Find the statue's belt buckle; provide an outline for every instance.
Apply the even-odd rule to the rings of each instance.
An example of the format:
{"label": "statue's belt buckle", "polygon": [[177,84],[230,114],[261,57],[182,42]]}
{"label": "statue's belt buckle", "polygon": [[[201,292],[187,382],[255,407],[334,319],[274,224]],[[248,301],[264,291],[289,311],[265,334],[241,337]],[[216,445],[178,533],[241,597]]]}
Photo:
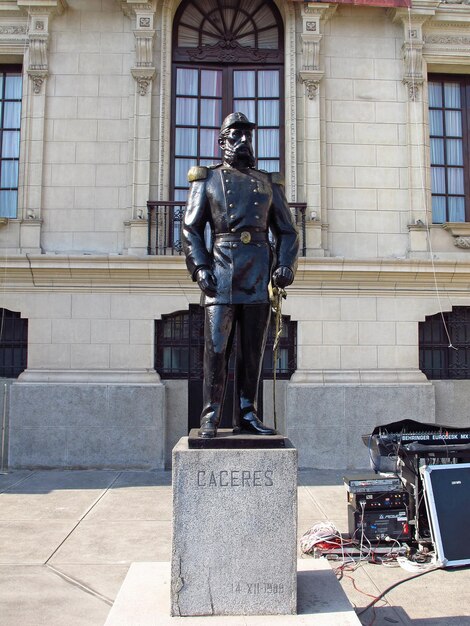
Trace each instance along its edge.
{"label": "statue's belt buckle", "polygon": [[240,241],[244,244],[249,244],[252,238],[251,233],[247,231],[243,231],[240,235]]}

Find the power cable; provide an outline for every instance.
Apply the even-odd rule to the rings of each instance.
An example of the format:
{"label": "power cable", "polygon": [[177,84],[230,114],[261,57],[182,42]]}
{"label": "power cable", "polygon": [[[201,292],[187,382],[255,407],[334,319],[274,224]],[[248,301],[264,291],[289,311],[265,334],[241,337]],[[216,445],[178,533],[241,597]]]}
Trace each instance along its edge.
{"label": "power cable", "polygon": [[401,580],[394,583],[388,587],[363,609],[356,614],[359,616],[363,614],[372,607],[388,593],[395,588],[401,584],[417,578],[434,571],[439,570],[443,570],[445,569],[442,565],[437,567],[421,572],[415,575]]}

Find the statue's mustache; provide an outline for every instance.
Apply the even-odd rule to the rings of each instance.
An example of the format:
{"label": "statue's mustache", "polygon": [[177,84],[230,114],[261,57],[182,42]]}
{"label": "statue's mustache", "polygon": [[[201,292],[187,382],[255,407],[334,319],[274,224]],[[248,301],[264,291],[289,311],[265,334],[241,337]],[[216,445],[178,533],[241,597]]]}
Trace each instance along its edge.
{"label": "statue's mustache", "polygon": [[249,154],[252,155],[254,154],[252,147],[247,144],[243,143],[241,143],[226,148],[225,152],[231,154],[235,154],[244,152]]}

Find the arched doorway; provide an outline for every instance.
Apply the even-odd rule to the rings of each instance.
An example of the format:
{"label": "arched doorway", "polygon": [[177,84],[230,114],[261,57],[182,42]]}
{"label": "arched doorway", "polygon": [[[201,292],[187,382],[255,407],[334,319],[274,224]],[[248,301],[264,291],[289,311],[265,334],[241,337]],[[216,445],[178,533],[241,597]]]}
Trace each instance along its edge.
{"label": "arched doorway", "polygon": [[258,125],[253,137],[258,168],[268,171],[279,171],[284,169],[284,144],[281,129],[284,125],[283,94],[284,31],[281,17],[273,0],[183,0],[175,16],[173,30],[172,140],[171,181],[172,199],[185,201],[187,193],[187,171],[194,165],[207,165],[220,161],[218,135],[222,119],[232,111],[240,111]]}

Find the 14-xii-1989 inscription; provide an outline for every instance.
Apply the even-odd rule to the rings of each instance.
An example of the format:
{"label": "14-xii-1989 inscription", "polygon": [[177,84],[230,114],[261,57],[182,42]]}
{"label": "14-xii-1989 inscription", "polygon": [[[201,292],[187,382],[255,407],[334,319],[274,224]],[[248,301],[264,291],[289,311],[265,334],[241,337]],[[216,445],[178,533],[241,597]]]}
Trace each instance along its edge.
{"label": "14-xii-1989 inscription", "polygon": [[236,583],[232,583],[231,588],[232,593],[242,593],[254,595],[267,594],[280,594],[284,593],[284,584],[280,583],[264,582],[255,582],[251,583],[245,582],[238,582]]}

